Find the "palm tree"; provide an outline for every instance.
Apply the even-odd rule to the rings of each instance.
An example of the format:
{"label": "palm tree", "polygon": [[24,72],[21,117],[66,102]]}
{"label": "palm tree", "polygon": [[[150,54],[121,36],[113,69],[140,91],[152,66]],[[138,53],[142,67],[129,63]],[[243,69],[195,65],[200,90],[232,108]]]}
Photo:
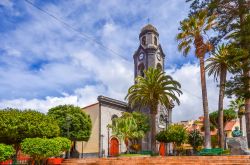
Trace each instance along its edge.
{"label": "palm tree", "polygon": [[172,101],[174,101],[178,104],[180,103],[179,100],[176,95],[177,93],[179,97],[181,93],[182,95],[181,89],[180,91],[181,86],[177,81],[173,80],[171,76],[165,75],[166,74],[158,69],[149,68],[147,71],[144,71],[145,75],[145,78],[139,75],[136,79],[136,83],[133,85],[128,89],[128,93],[125,99],[128,100],[129,105],[133,108],[139,106],[139,108],[144,107],[149,107],[150,109],[151,125],[151,149],[153,153],[156,153],[156,116],[159,103],[167,108],[168,108],[172,105]]}
{"label": "palm tree", "polygon": [[240,130],[243,131],[243,127],[242,129],[243,125],[242,118],[245,113],[245,107],[244,109],[245,103],[245,102],[243,98],[238,98],[238,99],[230,101],[230,106],[229,104],[230,108],[232,108],[234,110],[238,110],[238,116],[240,120]]}
{"label": "palm tree", "polygon": [[228,48],[229,50],[229,46],[227,45],[221,44],[223,45],[219,46],[209,59],[206,60],[208,63],[204,69],[208,71],[208,75],[210,76],[213,75],[215,80],[217,81],[217,78],[220,77],[220,86],[219,93],[218,112],[218,120],[219,138],[219,143],[221,148],[224,148],[224,133],[223,114],[223,103],[225,91],[225,87],[227,71],[229,67],[228,59],[229,53]]}
{"label": "palm tree", "polygon": [[179,30],[181,31],[177,36],[176,38],[179,43],[178,44],[178,50],[183,52],[184,57],[185,55],[186,57],[191,50],[192,45],[194,45],[195,49],[195,54],[198,59],[199,59],[200,63],[200,69],[201,83],[202,93],[203,107],[204,115],[205,137],[205,148],[211,148],[211,141],[210,128],[209,117],[208,102],[207,95],[206,82],[205,71],[204,62],[205,54],[210,51],[211,51],[212,47],[208,40],[206,43],[203,38],[207,31],[211,29],[215,24],[214,21],[215,17],[213,16],[207,17],[207,10],[203,10],[192,16],[180,22],[180,28]]}

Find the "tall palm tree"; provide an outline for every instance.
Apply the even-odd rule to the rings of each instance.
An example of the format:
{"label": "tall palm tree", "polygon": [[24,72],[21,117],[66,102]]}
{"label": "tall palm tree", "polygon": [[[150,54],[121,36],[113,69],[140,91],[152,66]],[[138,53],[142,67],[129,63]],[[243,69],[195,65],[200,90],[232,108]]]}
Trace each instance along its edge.
{"label": "tall palm tree", "polygon": [[149,107],[150,109],[151,125],[151,149],[153,153],[156,153],[156,120],[156,116],[159,103],[167,108],[168,108],[172,105],[172,101],[174,101],[178,104],[180,103],[178,98],[176,95],[177,93],[179,97],[181,93],[182,95],[181,89],[180,91],[181,86],[177,81],[173,80],[171,76],[165,75],[166,74],[158,69],[149,68],[147,71],[144,71],[145,75],[145,78],[140,76],[139,75],[136,79],[136,83],[129,88],[127,96],[124,98],[129,101],[128,102],[131,107],[137,107],[135,106],[144,107]]}
{"label": "tall palm tree", "polygon": [[240,130],[243,131],[243,125],[242,118],[244,114],[245,116],[245,109],[244,105],[245,107],[245,102],[243,98],[238,98],[238,99],[230,101],[230,106],[229,104],[230,108],[234,109],[232,110],[237,110],[238,112],[238,116],[240,120]]}
{"label": "tall palm tree", "polygon": [[217,78],[220,77],[220,86],[219,93],[218,112],[218,120],[219,138],[219,143],[221,148],[224,148],[224,133],[223,114],[223,103],[225,91],[225,87],[226,79],[227,72],[229,68],[229,64],[228,60],[229,56],[229,46],[227,45],[221,44],[223,45],[219,46],[209,59],[206,60],[208,63],[204,69],[208,71],[208,75],[210,76],[213,75],[215,80],[217,81]]}
{"label": "tall palm tree", "polygon": [[186,57],[191,50],[193,44],[195,48],[195,54],[198,59],[199,59],[200,65],[201,86],[202,90],[203,109],[204,113],[205,138],[205,148],[211,148],[211,141],[210,128],[209,117],[208,102],[207,95],[206,82],[205,71],[204,62],[205,54],[210,51],[211,51],[212,47],[208,40],[206,43],[204,40],[204,36],[205,36],[207,31],[208,31],[215,25],[214,21],[215,17],[213,16],[207,17],[207,10],[203,10],[192,16],[180,22],[180,28],[179,30],[181,31],[177,36],[176,38],[178,42],[178,50],[183,52],[184,57],[185,55]]}

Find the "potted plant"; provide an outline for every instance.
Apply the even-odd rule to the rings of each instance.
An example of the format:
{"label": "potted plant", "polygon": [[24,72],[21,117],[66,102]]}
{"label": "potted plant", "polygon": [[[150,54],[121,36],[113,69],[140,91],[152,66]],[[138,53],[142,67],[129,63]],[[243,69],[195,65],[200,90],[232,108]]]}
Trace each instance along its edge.
{"label": "potted plant", "polygon": [[[61,158],[55,158],[55,157],[59,156],[62,152],[68,149],[69,149],[70,144],[70,140],[69,140],[65,138],[55,138],[51,139],[43,138],[27,138],[21,143],[22,149],[22,151],[26,154],[30,155],[32,159],[32,164],[36,163],[36,164],[40,165],[41,164],[51,164],[62,164],[60,163],[64,160]],[[54,158],[50,158],[50,157],[54,157]]]}
{"label": "potted plant", "polygon": [[47,160],[47,164],[56,165],[61,164],[64,159],[65,158],[60,157],[59,155],[60,155],[64,152],[69,150],[70,149],[71,141],[69,139],[61,137],[56,137],[58,138],[53,138],[53,139],[60,147],[60,151],[57,156],[56,154],[55,157],[48,158]]}
{"label": "potted plant", "polygon": [[14,155],[15,151],[12,146],[3,144],[0,144],[0,165],[12,164],[12,160],[10,158]]}

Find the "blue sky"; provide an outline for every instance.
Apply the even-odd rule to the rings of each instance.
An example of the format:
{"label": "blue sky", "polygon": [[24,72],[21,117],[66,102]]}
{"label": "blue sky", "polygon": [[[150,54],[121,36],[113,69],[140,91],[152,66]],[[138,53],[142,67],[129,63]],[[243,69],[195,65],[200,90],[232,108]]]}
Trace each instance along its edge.
{"label": "blue sky", "polygon": [[[89,0],[63,0],[59,1],[55,0],[29,0],[40,8],[47,11],[68,24],[81,33],[78,33],[47,15],[23,0],[0,0],[0,7],[0,108],[9,107],[30,108],[45,112],[51,107],[61,104],[72,104],[83,106],[96,102],[97,95],[104,95],[118,99],[123,100],[128,88],[133,82],[133,54],[138,46],[138,36],[141,28],[146,25],[148,20],[158,29],[160,36],[160,42],[166,55],[165,68],[166,72],[182,83],[184,93],[181,97],[182,104],[175,108],[174,117],[176,121],[195,118],[202,114],[200,87],[199,82],[199,67],[196,59],[191,53],[189,57],[185,58],[177,50],[177,44],[175,37],[178,31],[179,22],[187,16],[188,12],[188,4],[183,0],[138,0],[134,1],[124,0],[111,0],[107,1]],[[216,108],[217,102],[217,91],[216,84],[212,79],[208,79],[209,94],[211,109]],[[105,48],[96,43],[101,43]]]}

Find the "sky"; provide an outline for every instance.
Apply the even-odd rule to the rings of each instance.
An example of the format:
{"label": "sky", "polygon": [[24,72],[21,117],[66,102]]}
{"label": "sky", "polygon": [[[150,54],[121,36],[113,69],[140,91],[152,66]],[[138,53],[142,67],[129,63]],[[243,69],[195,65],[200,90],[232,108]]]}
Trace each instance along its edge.
{"label": "sky", "polygon": [[[178,32],[179,22],[188,16],[189,4],[182,0],[107,0],[27,0],[0,0],[0,108],[12,107],[22,109],[34,109],[46,113],[49,108],[62,104],[72,104],[83,107],[96,102],[99,94],[123,101],[128,89],[133,83],[133,54],[139,46],[139,35],[141,28],[149,22],[155,26],[159,32],[160,43],[166,56],[165,61],[165,72],[181,83],[183,93],[180,97],[181,104],[174,107],[173,112],[173,121],[178,121],[196,119],[203,114],[201,94],[199,64],[192,49],[188,57],[184,57],[177,49],[177,42],[174,38]],[[207,83],[209,110],[213,111],[217,109],[218,101],[218,83],[214,81],[212,77],[207,77]],[[225,106],[230,102],[226,97]],[[33,3],[37,8],[26,1]]]}

